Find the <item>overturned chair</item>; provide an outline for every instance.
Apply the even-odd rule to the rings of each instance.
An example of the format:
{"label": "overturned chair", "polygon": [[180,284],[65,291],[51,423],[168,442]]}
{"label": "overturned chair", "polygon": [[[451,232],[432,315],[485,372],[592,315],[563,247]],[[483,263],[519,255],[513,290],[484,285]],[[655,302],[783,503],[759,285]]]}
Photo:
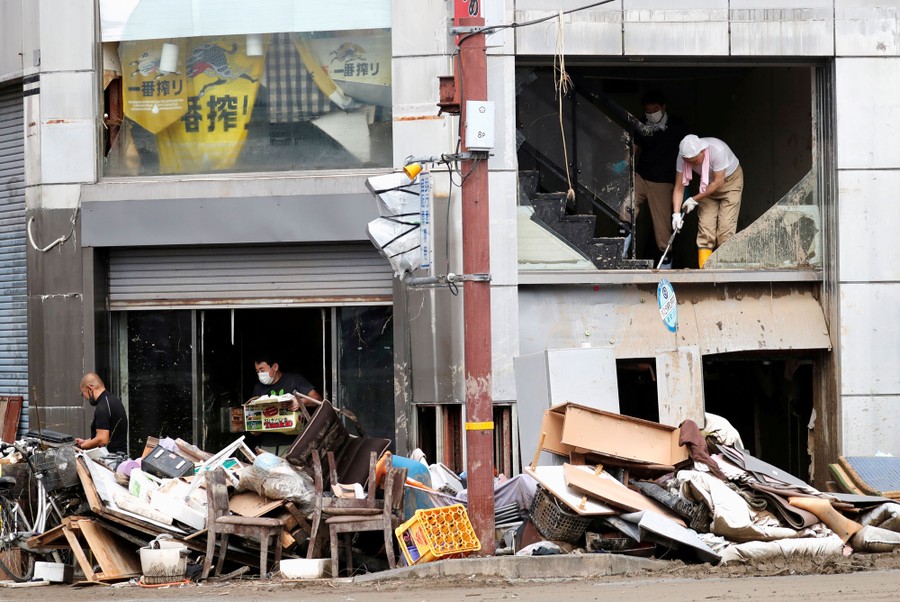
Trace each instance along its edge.
{"label": "overturned chair", "polygon": [[215,575],[220,575],[227,555],[229,535],[233,535],[258,541],[260,545],[260,579],[267,579],[268,543],[270,537],[274,537],[275,548],[273,568],[280,563],[282,550],[282,534],[285,524],[283,519],[262,517],[250,518],[230,514],[229,501],[224,470],[220,467],[206,473],[206,483],[208,510],[207,533],[207,549],[201,577],[204,581],[208,577],[215,551],[217,537],[221,535],[219,554]]}

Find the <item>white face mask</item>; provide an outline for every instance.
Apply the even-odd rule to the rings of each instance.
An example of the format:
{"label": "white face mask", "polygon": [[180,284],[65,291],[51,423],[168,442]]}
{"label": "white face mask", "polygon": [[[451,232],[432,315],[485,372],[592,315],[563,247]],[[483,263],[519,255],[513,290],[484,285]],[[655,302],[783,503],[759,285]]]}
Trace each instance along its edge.
{"label": "white face mask", "polygon": [[271,375],[267,372],[258,372],[258,378],[261,384],[266,385],[270,385],[273,383],[273,379]]}
{"label": "white face mask", "polygon": [[663,111],[658,111],[653,113],[645,113],[645,117],[646,117],[649,123],[658,124],[662,119],[664,114]]}

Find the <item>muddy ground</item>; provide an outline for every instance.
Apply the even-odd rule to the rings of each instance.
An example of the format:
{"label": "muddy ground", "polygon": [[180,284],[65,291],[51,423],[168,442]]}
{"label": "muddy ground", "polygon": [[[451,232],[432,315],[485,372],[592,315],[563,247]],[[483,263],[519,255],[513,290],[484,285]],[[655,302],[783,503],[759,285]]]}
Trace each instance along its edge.
{"label": "muddy ground", "polygon": [[356,584],[345,579],[286,582],[274,579],[264,583],[254,579],[150,589],[131,584],[76,586],[57,585],[24,589],[0,589],[0,600],[66,600],[70,602],[84,602],[162,599],[167,600],[194,600],[235,596],[243,600],[307,600],[319,602],[356,601],[396,602],[402,600],[437,602],[496,600],[544,601],[549,600],[680,600],[769,600],[776,598],[821,602],[835,600],[865,600],[869,602],[900,599],[900,553],[821,559],[773,560],[716,567],[672,561],[664,568],[627,575],[586,579],[522,580],[510,581],[477,577],[423,581],[412,579]]}

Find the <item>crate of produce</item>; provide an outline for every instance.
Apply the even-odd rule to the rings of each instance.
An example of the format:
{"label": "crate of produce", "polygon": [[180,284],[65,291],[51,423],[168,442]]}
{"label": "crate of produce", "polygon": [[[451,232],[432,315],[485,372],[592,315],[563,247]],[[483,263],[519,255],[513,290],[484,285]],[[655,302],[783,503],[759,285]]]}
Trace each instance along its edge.
{"label": "crate of produce", "polygon": [[290,409],[294,401],[293,395],[286,394],[277,397],[265,396],[253,398],[243,405],[244,419],[244,427],[247,432],[273,432],[296,435],[302,432],[306,426],[306,422],[300,411],[295,411]]}
{"label": "crate of produce", "polygon": [[560,501],[543,487],[538,484],[530,511],[530,516],[533,523],[542,536],[551,541],[559,541],[573,543],[578,541],[591,521],[592,516],[583,516],[565,509]]}
{"label": "crate of produce", "polygon": [[395,529],[395,534],[407,565],[426,563],[438,559],[462,556],[481,549],[481,545],[473,529],[465,508],[462,504],[456,504],[451,506],[416,510],[415,516]]}

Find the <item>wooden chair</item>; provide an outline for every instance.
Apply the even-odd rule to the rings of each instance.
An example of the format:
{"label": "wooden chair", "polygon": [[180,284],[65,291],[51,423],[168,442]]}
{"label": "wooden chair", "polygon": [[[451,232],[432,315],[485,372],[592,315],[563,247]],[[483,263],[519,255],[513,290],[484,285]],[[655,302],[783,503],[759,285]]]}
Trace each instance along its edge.
{"label": "wooden chair", "polygon": [[[366,531],[382,531],[384,536],[384,545],[390,568],[396,568],[396,561],[393,542],[395,528],[402,522],[404,503],[404,488],[407,470],[392,467],[390,457],[388,457],[384,483],[384,497],[381,509],[374,514],[367,508],[367,513],[343,514],[330,516],[325,522],[329,527],[332,567],[332,575],[336,577],[339,573],[338,534],[345,533],[346,570],[351,574],[353,569],[351,543],[351,534]],[[375,490],[375,482],[373,478],[369,487],[370,491]]]}
{"label": "wooden chair", "polygon": [[[327,453],[329,465],[329,478],[326,485],[320,457],[318,450],[311,450],[314,481],[316,490],[316,504],[309,518],[310,527],[309,546],[307,552],[307,559],[318,558],[321,550],[320,531],[322,523],[331,516],[344,515],[375,515],[383,512],[383,501],[375,497],[376,490],[375,486],[369,486],[366,498],[360,499],[352,499],[333,497],[329,489],[332,483],[339,483],[333,451]],[[377,458],[375,452],[371,452],[370,457],[368,483],[375,483]]]}
{"label": "wooden chair", "polygon": [[284,519],[260,517],[255,518],[230,515],[228,507],[229,499],[225,479],[225,472],[221,467],[205,473],[208,509],[207,534],[207,549],[202,574],[203,581],[208,577],[215,551],[217,535],[221,534],[218,559],[215,575],[220,576],[227,553],[229,535],[234,535],[259,541],[260,545],[260,579],[267,579],[268,541],[270,536],[275,538],[275,554],[273,568],[280,562],[282,549],[282,533],[285,523]]}

